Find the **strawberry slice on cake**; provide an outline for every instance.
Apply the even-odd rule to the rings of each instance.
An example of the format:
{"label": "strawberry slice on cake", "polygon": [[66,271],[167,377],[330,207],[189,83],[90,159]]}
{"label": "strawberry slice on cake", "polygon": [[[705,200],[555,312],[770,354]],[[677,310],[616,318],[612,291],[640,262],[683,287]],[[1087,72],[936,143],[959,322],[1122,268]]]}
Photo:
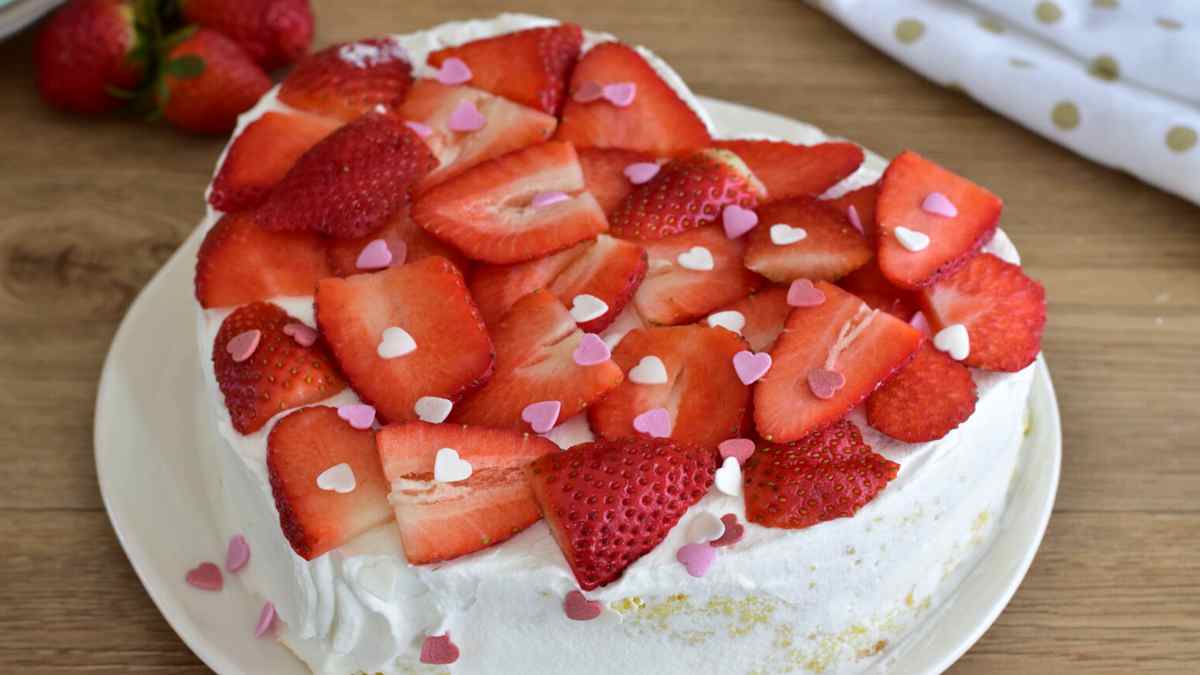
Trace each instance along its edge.
{"label": "strawberry slice on cake", "polygon": [[248,212],[223,216],[207,233],[198,251],[194,282],[196,298],[204,308],[230,307],[281,296],[301,296],[311,294],[319,280],[332,274],[324,253],[325,244],[318,234],[307,232],[274,232],[263,229],[255,223],[253,214]]}
{"label": "strawberry slice on cake", "polygon": [[[358,238],[326,238],[327,256],[332,275],[344,277],[420,260],[431,257],[441,257],[447,259],[465,274],[469,269],[470,261],[454,248],[432,236],[411,219],[409,209],[405,208],[392,217],[378,230]],[[381,255],[381,250],[386,250],[386,255]]]}
{"label": "strawberry slice on cake", "polygon": [[973,414],[978,396],[976,386],[967,367],[937,349],[930,342],[925,342],[911,361],[867,398],[865,406],[868,423],[874,428],[898,440],[913,443],[933,441],[942,438],[965,421]]}
{"label": "strawberry slice on cake", "polygon": [[746,244],[743,238],[730,240],[718,226],[707,226],[662,239],[641,242],[649,257],[646,276],[634,296],[633,305],[642,318],[654,324],[671,325],[691,322],[705,316],[714,310],[749,295],[762,285],[764,279],[744,267],[743,261]]}
{"label": "strawberry slice on cake", "polygon": [[578,151],[579,160],[583,170],[586,189],[594,196],[606,215],[611,215],[615,210],[643,179],[656,173],[659,169],[654,157],[646,153],[613,148],[587,148]]}
{"label": "strawberry slice on cake", "polygon": [[404,100],[413,82],[412,67],[405,49],[393,38],[380,38],[333,45],[302,59],[289,74],[280,87],[278,100],[294,108],[349,122],[382,106],[386,112],[395,110]]}
{"label": "strawberry slice on cake", "polygon": [[870,262],[840,279],[837,285],[858,297],[872,308],[887,312],[904,321],[910,321],[918,309],[916,292],[894,286],[880,271],[876,259]]}
{"label": "strawberry slice on cake", "polygon": [[774,201],[802,196],[816,197],[854,173],[862,164],[864,157],[862,149],[853,143],[829,142],[808,146],[779,141],[761,140],[723,140],[714,142],[716,147],[728,150],[738,155],[765,186],[768,200]]}
{"label": "strawberry slice on cake", "polygon": [[865,265],[874,255],[873,247],[841,214],[823,202],[810,197],[797,198],[772,202],[757,209],[759,225],[751,230],[745,260],[746,267],[778,283],[789,283],[795,279],[824,280],[833,281]]}
{"label": "strawberry slice on cake", "polygon": [[876,243],[878,229],[876,212],[880,187],[878,182],[849,191],[836,199],[825,200],[825,203],[841,212],[856,230],[863,234],[870,241]]}
{"label": "strawberry slice on cake", "polygon": [[789,288],[772,286],[760,290],[734,303],[709,314],[706,321],[711,326],[723,326],[741,335],[754,352],[769,351],[783,330],[793,306],[788,302]]}

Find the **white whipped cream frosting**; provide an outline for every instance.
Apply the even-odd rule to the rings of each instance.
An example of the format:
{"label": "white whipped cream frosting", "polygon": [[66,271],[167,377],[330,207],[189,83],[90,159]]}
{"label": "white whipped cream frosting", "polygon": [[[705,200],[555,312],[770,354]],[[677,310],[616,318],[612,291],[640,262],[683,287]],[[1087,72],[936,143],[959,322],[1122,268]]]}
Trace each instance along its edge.
{"label": "white whipped cream frosting", "polygon": [[[282,624],[278,637],[317,674],[436,672],[417,660],[423,636],[449,631],[462,656],[448,669],[455,674],[658,673],[816,671],[847,674],[869,669],[954,587],[990,542],[991,525],[1003,510],[1021,446],[1033,367],[1014,374],[974,372],[980,395],[974,416],[943,439],[927,444],[902,444],[872,430],[857,410],[853,415],[870,446],[902,465],[898,477],[857,515],[793,532],[745,524],[743,500],[714,491],[692,508],[659,547],[629,567],[618,581],[587,594],[608,606],[601,618],[585,623],[566,620],[561,600],[577,584],[543,521],[508,542],[445,564],[412,568],[406,563],[395,524],[383,525],[311,563],[295,555],[282,535],[266,471],[266,438],[279,417],[246,437],[233,429],[209,359],[216,333],[229,310],[199,310],[198,339],[210,406],[199,413],[214,421],[224,446],[207,449],[206,480],[222,535],[244,534],[255,561],[238,576],[250,591],[275,604]],[[722,550],[705,578],[691,578],[675,559],[691,521],[705,511],[717,517],[733,512],[747,529],[743,541]],[[409,52],[420,76],[426,54],[441,47],[556,21],[508,13],[491,20],[451,23],[395,40]],[[650,63],[720,137],[694,95],[665,62],[639,48]],[[563,448],[593,438],[584,416],[576,416],[549,433]],[[295,318],[314,326],[311,296],[273,299]],[[242,117],[234,137],[266,111],[286,109],[272,92]],[[864,167],[830,194],[875,181],[879,173]],[[986,249],[1015,262],[1016,250],[1001,231]],[[605,337],[613,344],[637,322],[625,316]],[[349,389],[322,403],[335,406],[359,401]],[[201,228],[210,228],[222,215],[210,208]],[[585,48],[612,36],[587,33]]]}

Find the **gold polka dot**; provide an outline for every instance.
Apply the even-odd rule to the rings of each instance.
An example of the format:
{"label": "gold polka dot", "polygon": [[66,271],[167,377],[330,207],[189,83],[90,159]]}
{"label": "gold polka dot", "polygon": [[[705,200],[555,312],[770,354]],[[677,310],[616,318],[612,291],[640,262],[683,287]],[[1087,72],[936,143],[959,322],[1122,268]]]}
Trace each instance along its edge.
{"label": "gold polka dot", "polygon": [[1161,27],[1167,30],[1177,31],[1183,29],[1183,24],[1177,20],[1163,17],[1156,19],[1156,24]]}
{"label": "gold polka dot", "polygon": [[896,24],[894,33],[897,39],[904,44],[910,44],[915,42],[922,37],[925,30],[925,25],[920,21],[916,19],[903,19]]}
{"label": "gold polka dot", "polygon": [[1052,23],[1056,22],[1062,18],[1062,11],[1060,7],[1053,2],[1047,1],[1043,1],[1036,6],[1035,15],[1038,20],[1044,23]]}
{"label": "gold polka dot", "polygon": [[1100,55],[1091,62],[1089,69],[1090,74],[1100,79],[1108,81],[1116,81],[1119,77],[1119,66],[1113,57],[1106,55]]}
{"label": "gold polka dot", "polygon": [[993,17],[981,17],[978,22],[981,28],[990,32],[998,34],[1005,32],[1006,28],[1003,22]]}
{"label": "gold polka dot", "polygon": [[1054,124],[1060,129],[1066,131],[1072,130],[1079,126],[1080,120],[1080,113],[1078,107],[1073,103],[1069,101],[1061,101],[1053,108],[1051,117]]}
{"label": "gold polka dot", "polygon": [[1019,68],[1034,68],[1034,63],[1028,60],[1022,58],[1016,57],[1012,57],[1009,61],[1012,66]]}
{"label": "gold polka dot", "polygon": [[1119,0],[1093,0],[1092,5],[1097,8],[1108,9],[1114,9],[1119,7]]}
{"label": "gold polka dot", "polygon": [[1166,136],[1166,144],[1169,149],[1175,152],[1181,153],[1189,150],[1196,146],[1198,138],[1196,130],[1186,126],[1175,126],[1169,130]]}

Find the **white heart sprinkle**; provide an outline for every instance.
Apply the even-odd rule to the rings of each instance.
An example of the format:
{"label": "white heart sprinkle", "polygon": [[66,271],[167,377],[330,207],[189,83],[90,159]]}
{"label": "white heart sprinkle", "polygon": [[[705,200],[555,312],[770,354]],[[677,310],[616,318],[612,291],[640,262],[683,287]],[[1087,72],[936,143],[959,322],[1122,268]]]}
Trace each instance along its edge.
{"label": "white heart sprinkle", "polygon": [[706,511],[698,514],[691,520],[688,529],[688,540],[693,543],[707,543],[720,538],[725,533],[725,524],[713,514]]}
{"label": "white heart sprinkle", "polygon": [[445,421],[452,409],[453,403],[451,400],[434,396],[423,396],[416,401],[414,405],[414,412],[420,420],[428,423],[439,424]]}
{"label": "white heart sprinkle", "polygon": [[807,238],[807,231],[803,228],[791,226],[783,223],[779,223],[771,226],[769,230],[770,238],[773,244],[781,246],[789,245],[803,240]]}
{"label": "white heart sprinkle", "polygon": [[895,228],[894,235],[898,242],[906,249],[911,252],[918,252],[927,248],[931,241],[929,236],[921,232],[901,226]]}
{"label": "white heart sprinkle", "polygon": [[397,358],[408,354],[416,350],[417,346],[411,335],[403,329],[398,327],[389,327],[383,331],[382,338],[377,350],[378,355],[385,359]]}
{"label": "white heart sprinkle", "polygon": [[317,476],[316,483],[320,489],[344,494],[353,491],[356,487],[356,477],[351,467],[346,463],[340,463],[327,469]]}
{"label": "white heart sprinkle", "polygon": [[727,310],[714,313],[709,315],[706,320],[707,324],[711,327],[722,327],[732,332],[740,334],[745,325],[746,321],[745,317],[741,312],[734,310]]}
{"label": "white heart sprinkle", "polygon": [[950,355],[953,359],[961,361],[970,354],[970,345],[968,332],[964,324],[953,324],[941,330],[934,336],[933,343],[936,348]]}
{"label": "white heart sprinkle", "polygon": [[628,376],[629,380],[637,384],[664,384],[668,381],[668,377],[665,365],[659,357],[653,355],[649,355],[642,358],[634,368],[629,371]]}
{"label": "white heart sprinkle", "polygon": [[473,467],[468,461],[461,459],[457,450],[450,448],[440,448],[436,454],[434,472],[434,480],[440,482],[455,482],[465,480],[472,475]]}
{"label": "white heart sprinkle", "polygon": [[714,483],[719,491],[730,496],[738,497],[742,495],[742,475],[741,466],[737,458],[733,456],[730,456],[725,458],[721,467],[715,474]]}
{"label": "white heart sprinkle", "polygon": [[603,316],[609,309],[608,305],[598,297],[588,294],[580,294],[573,298],[570,314],[577,323],[584,323]]}
{"label": "white heart sprinkle", "polygon": [[707,248],[700,246],[693,246],[690,250],[680,253],[677,257],[677,261],[680,266],[686,269],[696,271],[710,271],[714,269],[715,263],[712,254]]}

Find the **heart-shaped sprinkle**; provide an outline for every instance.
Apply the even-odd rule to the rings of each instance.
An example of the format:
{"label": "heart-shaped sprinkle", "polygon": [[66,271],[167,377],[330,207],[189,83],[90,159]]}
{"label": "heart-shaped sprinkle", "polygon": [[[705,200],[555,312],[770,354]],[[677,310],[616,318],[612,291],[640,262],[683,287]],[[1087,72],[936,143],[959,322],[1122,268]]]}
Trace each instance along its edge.
{"label": "heart-shaped sprinkle", "polygon": [[427,138],[433,134],[433,129],[429,126],[419,122],[413,121],[406,121],[404,124],[421,138]]}
{"label": "heart-shaped sprinkle", "polygon": [[409,333],[400,327],[389,327],[383,331],[382,338],[377,350],[378,355],[385,359],[397,358],[408,354],[416,350],[417,346],[415,341]]}
{"label": "heart-shaped sprinkle", "polygon": [[659,172],[661,168],[659,164],[652,162],[639,162],[630,164],[625,167],[623,173],[633,185],[641,185],[653,179]]}
{"label": "heart-shaped sprinkle", "polygon": [[729,204],[722,210],[722,220],[725,233],[729,239],[738,238],[753,229],[758,224],[758,218],[754,211],[747,209],[735,204]]}
{"label": "heart-shaped sprinkle", "polygon": [[440,448],[436,454],[434,472],[434,480],[440,482],[456,482],[465,480],[473,474],[473,467],[468,461],[461,459],[457,450],[450,448]]}
{"label": "heart-shaped sprinkle", "polygon": [[689,575],[699,578],[707,573],[715,559],[716,551],[707,543],[689,543],[680,548],[677,553],[677,560],[684,565]]}
{"label": "heart-shaped sprinkle", "polygon": [[479,111],[473,101],[461,101],[451,114],[448,123],[448,127],[451,131],[460,132],[472,132],[482,129],[486,123],[486,119]]}
{"label": "heart-shaped sprinkle", "polygon": [[436,75],[438,82],[444,85],[457,85],[462,84],[471,80],[473,75],[471,70],[467,64],[459,58],[452,57],[444,60]]}
{"label": "heart-shaped sprinkle", "polygon": [[196,567],[190,570],[186,574],[185,579],[188,584],[198,589],[208,591],[220,591],[223,587],[223,577],[219,567],[215,564],[210,562],[203,562]]}
{"label": "heart-shaped sprinkle", "polygon": [[383,269],[391,266],[393,259],[393,255],[386,241],[382,239],[375,239],[366,245],[361,251],[356,261],[356,268],[364,270],[372,270]]}
{"label": "heart-shaped sprinkle", "polygon": [[745,529],[743,525],[739,523],[736,515],[731,512],[722,516],[721,520],[725,528],[723,535],[719,538],[710,542],[710,546],[715,547],[726,547],[731,546],[739,542],[744,536]]}
{"label": "heart-shaped sprinkle", "polygon": [[808,372],[807,378],[810,390],[815,397],[825,400],[831,399],[845,384],[845,377],[839,372],[822,368],[816,368]]}
{"label": "heart-shaped sprinkle", "polygon": [[826,300],[824,292],[816,288],[810,280],[806,279],[795,279],[789,287],[786,299],[789,305],[795,307],[813,307],[822,305]]}
{"label": "heart-shaped sprinkle", "polygon": [[969,334],[964,324],[953,324],[941,330],[934,336],[933,343],[936,348],[950,355],[953,359],[961,361],[969,356],[970,350]]}
{"label": "heart-shaped sprinkle", "polygon": [[427,636],[423,642],[420,654],[420,661],[427,664],[438,665],[448,665],[456,662],[461,654],[457,645],[452,642],[448,633],[438,636]]}
{"label": "heart-shaped sprinkle", "polygon": [[260,342],[262,335],[262,331],[257,329],[252,329],[238,334],[229,340],[226,345],[226,350],[235,362],[243,362],[249,359],[255,352]]}
{"label": "heart-shaped sprinkle", "polygon": [[710,271],[714,269],[715,262],[710,250],[702,246],[694,246],[677,256],[677,261],[680,266],[686,269],[696,271]]}
{"label": "heart-shaped sprinkle", "polygon": [[225,563],[225,569],[231,573],[235,573],[244,567],[248,562],[250,558],[250,548],[246,540],[242,534],[232,536],[227,546],[227,553]]}
{"label": "heart-shaped sprinkle", "polygon": [[607,313],[609,307],[604,301],[597,297],[589,294],[578,294],[573,299],[570,314],[577,323],[584,323],[600,317]]}
{"label": "heart-shaped sprinkle", "polygon": [[317,331],[310,327],[301,323],[293,322],[285,325],[281,331],[286,335],[291,336],[296,343],[305,347],[312,346],[316,341],[318,337]]}
{"label": "heart-shaped sprinkle", "polygon": [[579,346],[573,351],[573,359],[576,364],[582,366],[591,366],[606,362],[611,359],[611,350],[599,335],[592,333],[585,333],[582,337]]}
{"label": "heart-shaped sprinkle", "polygon": [[741,466],[737,458],[731,456],[724,459],[722,465],[715,473],[714,484],[719,491],[727,495],[736,497],[742,495],[742,488],[743,484]]}
{"label": "heart-shaped sprinkle", "polygon": [[784,246],[796,243],[807,238],[807,232],[804,228],[791,226],[783,223],[779,223],[771,226],[769,230],[770,239],[774,245]]}
{"label": "heart-shaped sprinkle", "polygon": [[582,103],[589,103],[600,99],[604,96],[603,87],[598,83],[591,80],[587,80],[582,82],[578,88],[573,93],[572,98],[576,101]]}
{"label": "heart-shaped sprinkle", "polygon": [[588,621],[599,617],[603,610],[603,606],[601,602],[587,599],[580,590],[572,590],[566,595],[563,605],[565,614],[569,619],[577,621]]}
{"label": "heart-shaped sprinkle", "polygon": [[376,409],[372,406],[364,404],[350,404],[337,407],[337,413],[340,418],[348,422],[353,429],[363,430],[370,429],[375,421],[376,415]]}
{"label": "heart-shaped sprinkle", "polygon": [[714,515],[705,511],[697,514],[691,521],[688,528],[688,540],[693,543],[708,543],[721,537],[724,533],[724,523]]}
{"label": "heart-shaped sprinkle", "polygon": [[740,334],[745,325],[746,321],[745,317],[741,312],[734,310],[727,310],[714,313],[709,315],[706,320],[707,324],[711,327],[722,327],[732,332]]}
{"label": "heart-shaped sprinkle", "polygon": [[521,416],[522,420],[530,424],[533,431],[540,434],[549,432],[555,425],[561,412],[562,404],[559,400],[549,400],[529,404],[523,410]]}
{"label": "heart-shaped sprinkle", "polygon": [[633,420],[633,426],[636,431],[646,434],[654,438],[666,438],[670,436],[671,430],[670,417],[668,411],[664,408],[655,408],[637,415]]}
{"label": "heart-shaped sprinkle", "polygon": [[546,191],[535,194],[531,201],[531,208],[538,209],[569,200],[570,196],[566,192],[560,191]]}
{"label": "heart-shaped sprinkle", "polygon": [[852,226],[861,234],[865,234],[865,230],[857,209],[852,203],[848,208],[847,213],[848,218]]}
{"label": "heart-shaped sprinkle", "polygon": [[631,82],[620,82],[605,85],[602,90],[603,97],[616,107],[626,107],[632,104],[636,98],[637,88],[635,83]]}
{"label": "heart-shaped sprinkle", "polygon": [[356,477],[350,465],[343,462],[330,467],[317,476],[316,483],[319,488],[323,490],[344,494],[352,492],[356,487]]}
{"label": "heart-shaped sprinkle", "polygon": [[718,450],[720,455],[723,459],[732,458],[743,464],[752,456],[757,446],[753,440],[745,438],[733,438],[721,442],[718,446]]}
{"label": "heart-shaped sprinkle", "polygon": [[766,352],[754,352],[743,350],[734,355],[732,360],[733,366],[738,377],[745,385],[750,385],[762,378],[768,371],[773,363],[770,354]]}
{"label": "heart-shaped sprinkle", "polygon": [[956,207],[945,194],[938,192],[930,192],[924,199],[921,206],[922,210],[928,213],[948,218],[952,218],[958,216],[958,211]]}
{"label": "heart-shaped sprinkle", "polygon": [[911,326],[927,336],[932,335],[932,329],[924,313],[919,311],[913,315],[909,322]]}
{"label": "heart-shaped sprinkle", "polygon": [[896,239],[905,249],[911,252],[918,252],[927,248],[931,241],[929,236],[921,232],[901,226],[897,226],[893,232]]}
{"label": "heart-shaped sprinkle", "polygon": [[635,367],[628,372],[628,379],[635,384],[665,384],[668,380],[668,375],[664,363],[658,356],[648,355],[639,360]]}
{"label": "heart-shaped sprinkle", "polygon": [[256,637],[261,638],[268,634],[272,629],[276,620],[277,614],[275,606],[270,602],[266,602],[261,609],[258,621],[255,627],[254,633]]}
{"label": "heart-shaped sprinkle", "polygon": [[454,403],[450,400],[445,398],[433,396],[422,396],[414,403],[414,412],[420,420],[428,423],[439,424],[445,421],[452,409]]}

